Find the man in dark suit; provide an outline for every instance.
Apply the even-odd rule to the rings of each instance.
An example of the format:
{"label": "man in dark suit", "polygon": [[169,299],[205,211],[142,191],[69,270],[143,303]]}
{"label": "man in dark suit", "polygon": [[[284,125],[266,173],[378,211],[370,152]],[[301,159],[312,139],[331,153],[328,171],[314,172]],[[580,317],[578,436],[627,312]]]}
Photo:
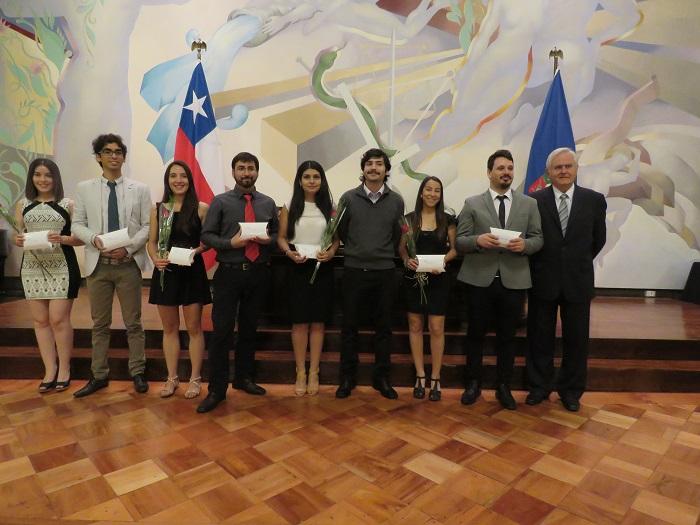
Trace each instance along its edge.
{"label": "man in dark suit", "polygon": [[[467,198],[459,216],[456,248],[465,255],[457,278],[468,285],[468,323],[466,355],[466,382],[461,404],[470,405],[477,400],[481,392],[483,345],[490,318],[496,317],[497,382],[496,397],[504,408],[514,410],[517,405],[509,389],[513,369],[515,333],[521,315],[527,289],[532,287],[528,256],[538,251],[543,243],[539,214],[536,203],[532,198],[511,190],[514,168],[512,154],[506,150],[497,150],[487,160],[487,175],[491,184],[486,192]],[[522,233],[518,237],[502,243],[492,232],[492,228],[514,230]]]}
{"label": "man in dark suit", "polygon": [[[529,354],[526,359],[530,392],[526,400],[527,405],[536,405],[546,399],[555,387],[563,405],[568,411],[579,411],[579,400],[585,389],[586,383],[590,312],[590,303],[594,293],[594,277],[593,260],[606,242],[606,201],[604,195],[575,184],[578,167],[574,152],[567,148],[558,148],[549,155],[546,166],[552,185],[531,195],[537,201],[542,221],[544,248],[531,259],[533,285],[531,296],[530,321],[528,325]],[[563,358],[556,385],[554,383],[554,361],[555,333],[558,309],[562,320]]]}

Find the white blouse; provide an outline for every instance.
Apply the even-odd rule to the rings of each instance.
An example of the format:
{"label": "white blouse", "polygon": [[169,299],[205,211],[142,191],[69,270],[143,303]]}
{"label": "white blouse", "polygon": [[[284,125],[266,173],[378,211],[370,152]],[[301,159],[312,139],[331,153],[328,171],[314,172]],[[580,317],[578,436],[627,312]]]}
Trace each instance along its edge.
{"label": "white blouse", "polygon": [[[316,245],[320,244],[321,238],[326,227],[326,220],[323,214],[316,204],[312,202],[305,202],[303,213],[295,225],[294,236],[289,242],[295,244],[301,244]],[[289,211],[289,203],[287,203],[287,208]]]}

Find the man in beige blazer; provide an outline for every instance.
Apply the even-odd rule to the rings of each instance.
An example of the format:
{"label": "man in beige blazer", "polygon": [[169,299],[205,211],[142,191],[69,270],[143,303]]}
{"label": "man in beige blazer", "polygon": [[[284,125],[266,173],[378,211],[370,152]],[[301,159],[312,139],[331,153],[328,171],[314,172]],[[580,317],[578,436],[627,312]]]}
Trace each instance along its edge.
{"label": "man in beige blazer", "polygon": [[[100,177],[78,183],[72,228],[72,233],[85,243],[85,268],[93,322],[92,337],[92,377],[84,387],[74,393],[74,397],[84,397],[108,385],[109,370],[107,357],[110,341],[113,296],[116,291],[127,332],[129,351],[129,372],[133,380],[135,391],[144,393],[149,389],[144,375],[145,365],[145,337],[141,321],[141,293],[142,273],[149,264],[145,248],[149,232],[151,203],[150,190],[145,184],[127,178],[122,175],[122,167],[125,161],[127,148],[119,134],[105,134],[97,137],[92,144],[95,157],[104,172]],[[129,246],[108,251],[104,249],[99,235],[126,228],[131,242]]]}
{"label": "man in beige blazer", "polygon": [[[527,291],[531,286],[531,280],[528,256],[540,250],[543,245],[540,216],[536,201],[511,189],[514,165],[511,153],[506,150],[497,150],[487,160],[487,175],[491,184],[485,193],[467,198],[458,219],[456,249],[465,256],[457,277],[468,286],[468,325],[466,345],[466,383],[461,402],[466,405],[475,403],[481,392],[483,346],[490,320],[495,319],[497,362],[497,382],[496,397],[504,408],[515,410],[516,404],[510,390],[514,359],[515,334]],[[519,236],[506,242],[492,233],[492,228],[521,232]]]}

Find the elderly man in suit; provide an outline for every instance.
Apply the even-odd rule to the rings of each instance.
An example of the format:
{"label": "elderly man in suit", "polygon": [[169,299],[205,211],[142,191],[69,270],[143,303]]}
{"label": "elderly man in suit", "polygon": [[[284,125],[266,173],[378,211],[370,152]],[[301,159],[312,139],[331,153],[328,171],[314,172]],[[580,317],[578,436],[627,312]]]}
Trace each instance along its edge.
{"label": "elderly man in suit", "polygon": [[[606,243],[606,200],[603,194],[576,185],[577,165],[574,152],[567,148],[558,148],[550,154],[545,165],[552,185],[531,195],[537,202],[541,216],[545,247],[532,258],[533,288],[531,294],[531,319],[528,324],[529,355],[526,361],[530,392],[526,399],[527,404],[536,405],[546,399],[555,387],[563,405],[568,411],[579,411],[579,400],[585,389],[586,383],[590,312],[590,303],[594,293],[594,277],[593,260]],[[553,361],[556,323],[558,309],[562,320],[563,358],[557,381],[554,386],[554,365]]]}
{"label": "elderly man in suit", "polygon": [[[129,370],[136,392],[144,393],[149,389],[144,375],[145,365],[145,337],[141,322],[141,295],[142,273],[149,263],[145,248],[149,232],[151,202],[150,191],[145,184],[127,178],[122,175],[122,167],[125,161],[127,148],[119,134],[105,134],[97,137],[92,144],[94,154],[104,173],[99,177],[78,183],[72,229],[72,233],[85,243],[85,269],[93,321],[92,338],[92,377],[86,385],[74,393],[75,398],[87,396],[108,385],[109,370],[107,357],[110,341],[113,296],[116,290],[127,333],[129,352]],[[131,241],[129,246],[106,251],[98,235],[126,228]]]}
{"label": "elderly man in suit", "polygon": [[[496,318],[497,379],[496,397],[504,408],[514,410],[517,405],[509,389],[514,363],[514,346],[516,329],[521,315],[527,289],[532,287],[528,257],[541,249],[543,243],[539,213],[536,200],[511,190],[514,167],[512,154],[506,150],[497,150],[487,160],[487,175],[491,185],[485,193],[467,198],[459,216],[456,247],[465,256],[457,278],[468,285],[468,321],[466,359],[466,387],[461,399],[462,404],[471,405],[477,400],[481,392],[483,345],[490,318]],[[504,243],[491,232],[492,228],[519,231],[521,235]]]}

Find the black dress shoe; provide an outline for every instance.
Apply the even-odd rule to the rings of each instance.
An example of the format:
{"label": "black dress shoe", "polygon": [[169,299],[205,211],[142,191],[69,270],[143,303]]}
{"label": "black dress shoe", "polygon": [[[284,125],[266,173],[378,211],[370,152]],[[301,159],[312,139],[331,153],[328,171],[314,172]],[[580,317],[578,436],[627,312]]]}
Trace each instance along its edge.
{"label": "black dress shoe", "polygon": [[78,390],[74,393],[74,397],[79,398],[84,397],[90,395],[99,390],[108,386],[109,382],[107,378],[103,379],[99,379],[91,378],[85,386]]}
{"label": "black dress shoe", "polygon": [[462,395],[460,400],[461,404],[466,405],[470,405],[476,402],[480,395],[481,395],[481,391],[478,384],[477,380],[472,380],[467,383],[466,388]]}
{"label": "black dress shoe", "polygon": [[382,378],[378,378],[373,381],[373,388],[381,393],[382,396],[388,399],[398,399],[398,394],[395,389],[392,388],[387,378],[383,376]]}
{"label": "black dress shoe", "polygon": [[335,393],[335,397],[341,399],[349,397],[351,393],[355,386],[355,381],[348,377],[342,377],[340,384]]}
{"label": "black dress shoe", "polygon": [[205,413],[210,411],[217,407],[219,403],[225,400],[225,396],[221,396],[213,392],[209,392],[207,396],[198,406],[196,410],[197,413]]}
{"label": "black dress shoe", "polygon": [[580,407],[580,402],[576,399],[570,396],[562,396],[561,399],[562,404],[566,410],[573,412],[579,411]]}
{"label": "black dress shoe", "polygon": [[237,381],[233,383],[233,389],[241,390],[251,395],[261,396],[266,394],[266,390],[262,387],[256,384],[250,379],[242,379],[244,380]]}
{"label": "black dress shoe", "polygon": [[134,384],[134,388],[137,393],[146,393],[149,388],[148,384],[143,373],[134,375],[132,379]]}
{"label": "black dress shoe", "polygon": [[549,400],[549,393],[537,390],[535,391],[531,391],[527,396],[525,401],[527,405],[533,406],[537,405],[541,403],[545,400]]}
{"label": "black dress shoe", "polygon": [[496,397],[498,401],[499,401],[503,408],[510,410],[516,410],[516,403],[511,393],[510,388],[506,385],[502,384],[497,387],[496,392]]}

